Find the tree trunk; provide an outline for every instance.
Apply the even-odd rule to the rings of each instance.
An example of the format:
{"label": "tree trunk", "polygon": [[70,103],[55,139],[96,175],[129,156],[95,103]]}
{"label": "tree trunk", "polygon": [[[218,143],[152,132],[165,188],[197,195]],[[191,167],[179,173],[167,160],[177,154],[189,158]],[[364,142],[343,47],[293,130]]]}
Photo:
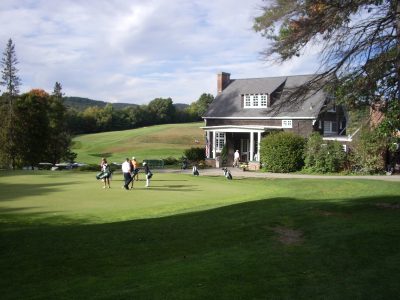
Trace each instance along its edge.
{"label": "tree trunk", "polygon": [[396,67],[397,87],[397,101],[399,101],[400,103],[400,4],[398,0],[393,0],[392,3],[394,9],[395,15],[396,38],[397,50],[396,63]]}

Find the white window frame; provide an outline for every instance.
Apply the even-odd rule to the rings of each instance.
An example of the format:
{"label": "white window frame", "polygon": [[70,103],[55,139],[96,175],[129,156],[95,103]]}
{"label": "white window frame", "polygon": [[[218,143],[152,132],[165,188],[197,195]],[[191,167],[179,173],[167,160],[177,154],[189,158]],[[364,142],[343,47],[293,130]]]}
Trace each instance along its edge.
{"label": "white window frame", "polygon": [[[338,134],[337,130],[338,126],[337,122],[335,121],[324,121],[324,128],[323,133],[326,134]],[[333,131],[333,126],[334,122],[336,125],[336,131]]]}
{"label": "white window frame", "polygon": [[263,107],[267,107],[267,95],[265,94],[261,94],[260,97],[260,106]]}
{"label": "white window frame", "polygon": [[293,124],[292,120],[282,120],[282,128],[293,128]]}
{"label": "white window frame", "polygon": [[252,103],[250,95],[244,95],[244,107],[251,107],[251,103]]}
{"label": "white window frame", "polygon": [[215,144],[215,149],[217,153],[221,152],[223,148],[226,143],[226,136],[225,132],[218,132],[214,133],[216,134],[215,140],[216,146]]}
{"label": "white window frame", "polygon": [[268,106],[268,94],[262,93],[258,94],[245,94],[244,97],[244,108],[264,108]]}
{"label": "white window frame", "polygon": [[257,94],[255,94],[251,97],[253,98],[252,101],[252,106],[254,107],[258,107],[259,105],[259,95]]}

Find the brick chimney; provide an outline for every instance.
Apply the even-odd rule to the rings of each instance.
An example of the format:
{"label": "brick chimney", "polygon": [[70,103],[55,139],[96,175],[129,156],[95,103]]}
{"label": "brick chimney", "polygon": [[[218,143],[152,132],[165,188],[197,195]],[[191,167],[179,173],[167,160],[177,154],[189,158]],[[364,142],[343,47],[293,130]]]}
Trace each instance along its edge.
{"label": "brick chimney", "polygon": [[229,85],[230,81],[230,74],[228,73],[222,72],[218,74],[217,75],[217,90],[218,94],[222,93],[223,90]]}

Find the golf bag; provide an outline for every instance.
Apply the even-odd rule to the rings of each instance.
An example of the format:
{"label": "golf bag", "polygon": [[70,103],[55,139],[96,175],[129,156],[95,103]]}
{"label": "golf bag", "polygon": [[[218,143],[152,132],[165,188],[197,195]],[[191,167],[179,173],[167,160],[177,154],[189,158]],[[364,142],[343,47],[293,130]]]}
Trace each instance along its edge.
{"label": "golf bag", "polygon": [[197,166],[193,166],[192,172],[194,176],[199,176],[199,172],[197,168]]}
{"label": "golf bag", "polygon": [[109,172],[102,172],[104,171],[101,172],[96,175],[96,179],[98,180],[106,178],[110,176],[112,174]]}
{"label": "golf bag", "polygon": [[232,176],[230,172],[227,168],[223,168],[224,175],[228,180],[232,180],[233,177]]}

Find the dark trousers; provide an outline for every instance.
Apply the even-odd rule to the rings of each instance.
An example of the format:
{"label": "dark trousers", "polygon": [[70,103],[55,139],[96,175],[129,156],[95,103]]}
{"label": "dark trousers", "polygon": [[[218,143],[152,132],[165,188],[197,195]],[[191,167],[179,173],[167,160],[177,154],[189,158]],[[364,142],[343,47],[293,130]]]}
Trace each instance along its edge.
{"label": "dark trousers", "polygon": [[127,188],[129,184],[132,180],[131,174],[129,173],[123,173],[125,182],[124,187]]}

